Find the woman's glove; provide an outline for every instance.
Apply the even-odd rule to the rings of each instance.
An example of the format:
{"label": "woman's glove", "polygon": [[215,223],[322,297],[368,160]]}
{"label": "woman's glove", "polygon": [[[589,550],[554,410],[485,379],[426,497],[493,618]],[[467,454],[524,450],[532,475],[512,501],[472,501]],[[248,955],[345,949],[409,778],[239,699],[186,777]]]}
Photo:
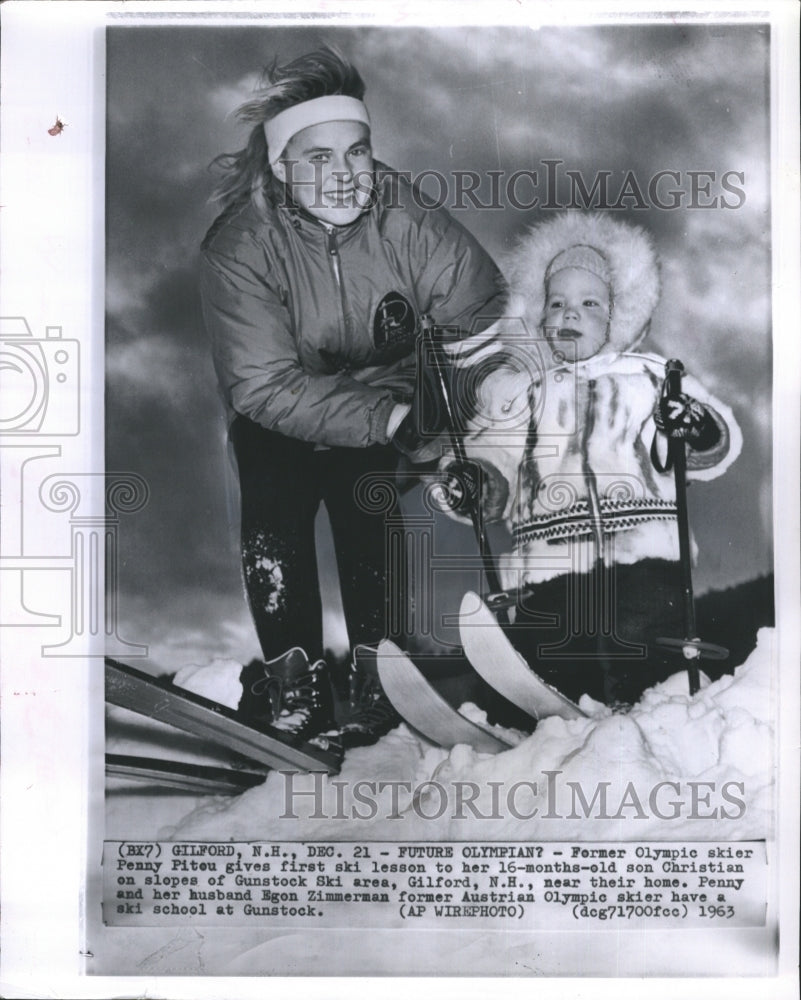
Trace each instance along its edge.
{"label": "woman's glove", "polygon": [[[424,350],[418,353],[415,386],[409,410],[391,437],[392,444],[413,462],[425,462],[440,458],[444,452],[443,436],[448,429],[448,418],[434,368]],[[449,366],[445,369],[452,400],[458,391],[454,383],[453,369]]]}
{"label": "woman's glove", "polygon": [[715,446],[721,438],[720,428],[706,407],[694,398],[683,393],[676,399],[662,399],[655,409],[653,415],[657,428],[668,437],[683,440],[696,450],[705,451]]}

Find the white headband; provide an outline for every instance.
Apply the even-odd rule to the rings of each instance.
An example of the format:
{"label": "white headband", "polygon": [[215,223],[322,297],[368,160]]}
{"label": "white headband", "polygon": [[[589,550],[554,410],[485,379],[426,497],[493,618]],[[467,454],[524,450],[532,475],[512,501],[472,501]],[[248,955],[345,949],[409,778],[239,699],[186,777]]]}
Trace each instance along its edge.
{"label": "white headband", "polygon": [[341,95],[329,95],[303,102],[278,113],[275,117],[264,123],[264,130],[268,146],[269,165],[274,166],[283,153],[289,140],[300,131],[310,126],[326,122],[343,120],[362,122],[369,126],[370,122],[366,106],[358,99]]}

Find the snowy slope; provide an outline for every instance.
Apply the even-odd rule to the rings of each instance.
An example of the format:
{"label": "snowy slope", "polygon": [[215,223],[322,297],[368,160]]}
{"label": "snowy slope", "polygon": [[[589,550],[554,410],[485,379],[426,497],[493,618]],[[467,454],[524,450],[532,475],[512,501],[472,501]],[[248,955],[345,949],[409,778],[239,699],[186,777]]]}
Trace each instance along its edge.
{"label": "snowy slope", "polygon": [[[762,838],[770,835],[773,804],[775,688],[772,629],[762,629],[756,649],[733,676],[726,675],[690,698],[684,672],[648,691],[627,715],[611,714],[605,707],[586,703],[593,716],[570,721],[545,719],[529,738],[518,733],[519,745],[494,758],[461,745],[449,752],[433,746],[404,724],[373,746],[349,752],[340,774],[332,779],[271,774],[266,783],[237,797],[185,798],[186,812],[180,817],[173,798],[169,810],[149,809],[150,835],[183,839],[244,840],[341,839],[669,840]],[[182,679],[193,690],[231,705],[238,697],[233,664],[187,669]],[[107,837],[130,835],[119,797]],[[477,718],[475,706],[464,706],[463,711]],[[142,807],[141,789],[135,798],[138,809]]]}

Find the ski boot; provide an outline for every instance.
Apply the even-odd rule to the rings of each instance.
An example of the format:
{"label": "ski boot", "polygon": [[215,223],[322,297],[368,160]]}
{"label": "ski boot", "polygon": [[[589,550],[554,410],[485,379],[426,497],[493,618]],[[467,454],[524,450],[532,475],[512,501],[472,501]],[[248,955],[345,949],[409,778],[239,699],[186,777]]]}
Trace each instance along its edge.
{"label": "ski boot", "polygon": [[333,700],[326,662],[321,659],[311,665],[306,654],[300,647],[294,647],[285,653],[261,666],[260,675],[249,679],[251,683],[243,685],[245,689],[239,708],[240,712],[248,715],[256,724],[265,723],[302,742],[334,725]]}
{"label": "ski boot", "polygon": [[324,749],[345,751],[352,748],[373,745],[383,736],[400,724],[402,720],[383,690],[378,675],[375,646],[358,645],[354,647],[349,673],[350,715],[346,723],[334,730],[322,733],[312,741]]}
{"label": "ski boot", "polygon": [[270,682],[268,668],[263,660],[254,659],[241,669],[239,679],[242,686],[242,691],[236,711],[248,725],[260,729],[271,725],[277,712],[274,695],[276,682]]}

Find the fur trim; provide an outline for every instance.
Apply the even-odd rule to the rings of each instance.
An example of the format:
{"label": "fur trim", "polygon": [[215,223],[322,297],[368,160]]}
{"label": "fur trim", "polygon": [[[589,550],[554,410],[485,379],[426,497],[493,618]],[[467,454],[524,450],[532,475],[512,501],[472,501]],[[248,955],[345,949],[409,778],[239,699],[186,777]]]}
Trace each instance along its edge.
{"label": "fur trim", "polygon": [[602,253],[608,262],[611,274],[612,308],[609,342],[605,350],[618,352],[631,349],[645,337],[650,319],[660,297],[659,263],[650,235],[643,229],[618,220],[608,214],[571,211],[534,226],[521,239],[507,261],[506,269],[510,290],[509,302],[506,311],[512,331],[514,322],[522,317],[529,332],[539,331],[545,300],[544,277],[549,264],[562,251],[576,245],[590,246]]}

